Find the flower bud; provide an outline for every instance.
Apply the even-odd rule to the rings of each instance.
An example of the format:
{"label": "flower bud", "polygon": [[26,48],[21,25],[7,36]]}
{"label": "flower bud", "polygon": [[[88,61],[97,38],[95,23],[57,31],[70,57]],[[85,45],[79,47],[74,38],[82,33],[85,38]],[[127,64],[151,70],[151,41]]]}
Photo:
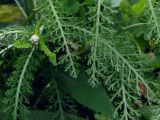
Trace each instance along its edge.
{"label": "flower bud", "polygon": [[39,41],[39,37],[37,35],[33,35],[31,38],[31,40],[32,44],[33,44],[37,45]]}

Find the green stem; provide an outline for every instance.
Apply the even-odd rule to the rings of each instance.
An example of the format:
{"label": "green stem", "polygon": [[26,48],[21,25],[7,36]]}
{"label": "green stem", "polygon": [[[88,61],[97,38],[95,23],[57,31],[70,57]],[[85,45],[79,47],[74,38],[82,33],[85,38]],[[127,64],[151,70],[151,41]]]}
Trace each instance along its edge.
{"label": "green stem", "polygon": [[[149,7],[152,15],[151,18],[153,18],[156,28],[158,40],[159,40],[160,36],[159,37],[160,33],[160,27],[158,22],[159,18],[156,14],[154,9],[153,5],[152,1],[153,3],[153,0],[147,0],[148,2]],[[157,12],[159,12],[158,10]]]}
{"label": "green stem", "polygon": [[50,6],[54,16],[55,16],[56,21],[61,34],[65,47],[67,53],[67,57],[68,57],[70,61],[70,65],[73,71],[73,77],[76,78],[77,78],[77,73],[74,63],[70,50],[68,44],[67,39],[65,35],[65,33],[63,27],[61,23],[61,21],[56,10],[54,5],[53,4],[51,0],[48,0]]}
{"label": "green stem", "polygon": [[22,83],[23,79],[27,69],[27,67],[32,56],[33,52],[35,48],[35,46],[31,51],[23,67],[23,69],[21,73],[20,77],[18,81],[18,84],[15,98],[15,105],[13,113],[13,120],[17,120],[18,112],[18,106],[20,99],[20,95]]}
{"label": "green stem", "polygon": [[27,14],[26,13],[21,5],[18,0],[15,0],[16,3],[19,8],[23,14],[26,19],[28,18]]}
{"label": "green stem", "polygon": [[127,32],[132,41],[134,42],[140,55],[142,54],[141,48],[140,47],[136,40],[134,38],[132,34],[128,32]]}
{"label": "green stem", "polygon": [[0,52],[0,56],[2,54],[7,50],[13,47],[13,44],[10,45],[2,50]]}
{"label": "green stem", "polygon": [[62,104],[61,97],[59,92],[57,83],[55,81],[55,85],[57,97],[59,109],[60,115],[60,120],[65,120],[64,117],[63,107]]}
{"label": "green stem", "polygon": [[93,54],[93,58],[91,58],[92,60],[92,76],[91,74],[92,78],[90,82],[92,86],[95,86],[98,81],[96,77],[97,63],[96,65],[97,61],[97,54],[98,46],[99,38],[99,34],[100,20],[101,9],[100,9],[102,4],[102,0],[99,0],[97,4],[96,22],[95,29],[96,29],[95,32],[95,40],[93,42],[93,46],[92,44],[93,48],[92,46],[93,51],[92,56]]}
{"label": "green stem", "polygon": [[11,34],[18,34],[22,33],[23,34],[27,34],[27,32],[19,30],[12,30],[14,31],[9,31],[0,33],[0,36]]}
{"label": "green stem", "polygon": [[45,94],[45,90],[46,91],[48,87],[51,83],[48,83],[43,89],[40,95],[36,101],[36,102],[33,107],[33,109],[36,109],[38,104],[39,103],[41,98],[43,95],[44,92]]}
{"label": "green stem", "polygon": [[146,26],[148,24],[146,23],[137,23],[135,24],[129,25],[125,27],[122,27],[123,30],[128,30],[133,28],[142,27]]}

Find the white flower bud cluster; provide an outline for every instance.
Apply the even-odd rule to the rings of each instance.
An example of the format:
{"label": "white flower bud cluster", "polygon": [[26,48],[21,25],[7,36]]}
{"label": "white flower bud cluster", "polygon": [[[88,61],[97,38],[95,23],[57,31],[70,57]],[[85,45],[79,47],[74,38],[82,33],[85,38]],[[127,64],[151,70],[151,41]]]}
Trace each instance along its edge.
{"label": "white flower bud cluster", "polygon": [[35,35],[33,35],[30,40],[32,44],[38,45],[39,41],[39,36]]}

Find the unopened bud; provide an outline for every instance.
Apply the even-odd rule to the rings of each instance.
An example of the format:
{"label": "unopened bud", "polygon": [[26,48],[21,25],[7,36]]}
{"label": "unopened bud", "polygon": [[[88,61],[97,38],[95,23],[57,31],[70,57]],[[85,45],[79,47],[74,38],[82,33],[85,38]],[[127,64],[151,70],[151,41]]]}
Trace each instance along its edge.
{"label": "unopened bud", "polygon": [[31,38],[31,42],[36,45],[37,45],[39,41],[39,37],[37,35],[33,35]]}

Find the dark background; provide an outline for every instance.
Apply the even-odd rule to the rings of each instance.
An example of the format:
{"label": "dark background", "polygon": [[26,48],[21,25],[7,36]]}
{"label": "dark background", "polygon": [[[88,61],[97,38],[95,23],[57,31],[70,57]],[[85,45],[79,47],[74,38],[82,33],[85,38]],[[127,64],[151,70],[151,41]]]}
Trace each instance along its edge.
{"label": "dark background", "polygon": [[13,0],[0,0],[0,3],[13,3],[15,1]]}

